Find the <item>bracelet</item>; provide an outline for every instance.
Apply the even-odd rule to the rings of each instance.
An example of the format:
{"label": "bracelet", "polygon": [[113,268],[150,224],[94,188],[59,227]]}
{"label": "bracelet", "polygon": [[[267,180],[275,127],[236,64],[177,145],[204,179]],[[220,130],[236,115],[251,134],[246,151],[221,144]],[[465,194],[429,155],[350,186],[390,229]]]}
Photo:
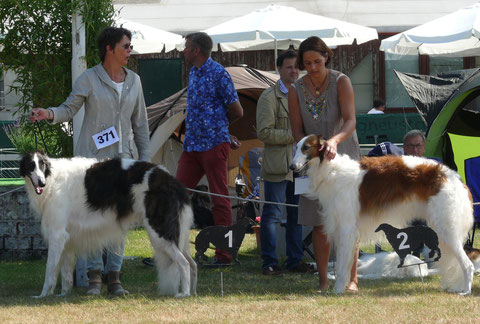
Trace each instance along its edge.
{"label": "bracelet", "polygon": [[48,113],[47,119],[49,120],[53,120],[54,119],[53,116],[54,118],[53,113],[53,111],[49,109],[47,109]]}

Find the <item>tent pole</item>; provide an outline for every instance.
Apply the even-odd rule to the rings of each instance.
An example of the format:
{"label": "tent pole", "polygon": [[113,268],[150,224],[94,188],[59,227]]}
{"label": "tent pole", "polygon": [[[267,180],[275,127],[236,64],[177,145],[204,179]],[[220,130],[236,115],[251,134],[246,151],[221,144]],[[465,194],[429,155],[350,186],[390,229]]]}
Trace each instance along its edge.
{"label": "tent pole", "polygon": [[277,60],[278,55],[277,50],[277,40],[275,37],[274,42],[274,60],[275,70],[276,74],[278,74],[278,70],[276,62]]}
{"label": "tent pole", "polygon": [[[72,59],[71,63],[72,73],[72,88],[77,78],[87,69],[87,64],[85,59],[86,53],[85,25],[81,13],[81,7],[75,8],[72,14]],[[74,148],[76,148],[80,131],[84,116],[83,104],[81,109],[73,118],[73,142]]]}
{"label": "tent pole", "polygon": [[[71,63],[72,75],[72,88],[77,78],[86,70],[87,66],[86,59],[85,61],[86,51],[85,24],[83,21],[83,17],[81,14],[82,4],[79,4],[79,6],[75,8],[72,13],[72,59]],[[81,287],[88,286],[87,270],[87,262],[86,258],[81,257],[75,260],[77,260],[75,271],[75,280],[74,278],[75,285]],[[80,131],[84,116],[84,108],[83,104],[82,107],[73,118],[73,146],[75,151],[78,141]]]}

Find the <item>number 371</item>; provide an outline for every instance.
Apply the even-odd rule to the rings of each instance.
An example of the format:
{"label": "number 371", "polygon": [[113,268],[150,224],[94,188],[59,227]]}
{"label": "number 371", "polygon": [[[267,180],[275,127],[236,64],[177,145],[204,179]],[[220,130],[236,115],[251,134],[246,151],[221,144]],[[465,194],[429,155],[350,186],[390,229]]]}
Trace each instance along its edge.
{"label": "number 371", "polygon": [[[115,138],[115,136],[112,130],[108,132],[101,135],[97,137],[99,143],[102,144],[111,140],[114,140]],[[111,139],[110,137],[111,135]]]}

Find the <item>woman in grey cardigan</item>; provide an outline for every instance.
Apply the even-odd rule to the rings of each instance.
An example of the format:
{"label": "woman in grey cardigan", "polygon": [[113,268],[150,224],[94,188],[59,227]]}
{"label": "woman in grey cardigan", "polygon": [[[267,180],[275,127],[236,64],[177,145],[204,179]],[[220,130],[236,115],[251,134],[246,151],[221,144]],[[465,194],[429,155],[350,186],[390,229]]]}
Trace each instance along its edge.
{"label": "woman in grey cardigan", "polygon": [[[31,112],[29,117],[32,122],[46,119],[50,123],[57,123],[69,121],[85,104],[85,114],[79,136],[78,142],[74,149],[75,156],[91,157],[100,159],[116,157],[139,159],[150,162],[149,141],[149,132],[145,105],[141,83],[138,75],[123,66],[127,64],[132,48],[131,43],[131,32],[124,28],[108,27],[102,31],[98,39],[99,53],[102,63],[87,70],[77,78],[71,93],[64,103],[57,107],[41,108],[34,108]],[[100,294],[102,285],[102,269],[107,275],[108,291],[116,295],[129,294],[120,284],[120,271],[123,260],[124,239],[121,246],[109,248],[107,254],[107,263],[103,266],[102,251],[95,253],[88,261],[89,288],[87,294]],[[115,136],[101,136],[107,133]]]}

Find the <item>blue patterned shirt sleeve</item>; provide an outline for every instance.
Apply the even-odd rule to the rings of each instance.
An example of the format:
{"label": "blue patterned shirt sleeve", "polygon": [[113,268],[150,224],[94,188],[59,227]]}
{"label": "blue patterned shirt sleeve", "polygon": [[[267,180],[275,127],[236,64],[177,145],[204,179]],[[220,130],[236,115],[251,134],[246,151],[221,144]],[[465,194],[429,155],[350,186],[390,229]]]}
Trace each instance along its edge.
{"label": "blue patterned shirt sleeve", "polygon": [[184,150],[188,152],[194,151],[201,152],[209,150],[222,143],[231,141],[228,128],[229,124],[227,116],[228,105],[239,100],[231,77],[223,66],[209,58],[202,67],[198,69],[194,66],[190,71],[187,95],[187,105],[186,130],[184,144]]}

